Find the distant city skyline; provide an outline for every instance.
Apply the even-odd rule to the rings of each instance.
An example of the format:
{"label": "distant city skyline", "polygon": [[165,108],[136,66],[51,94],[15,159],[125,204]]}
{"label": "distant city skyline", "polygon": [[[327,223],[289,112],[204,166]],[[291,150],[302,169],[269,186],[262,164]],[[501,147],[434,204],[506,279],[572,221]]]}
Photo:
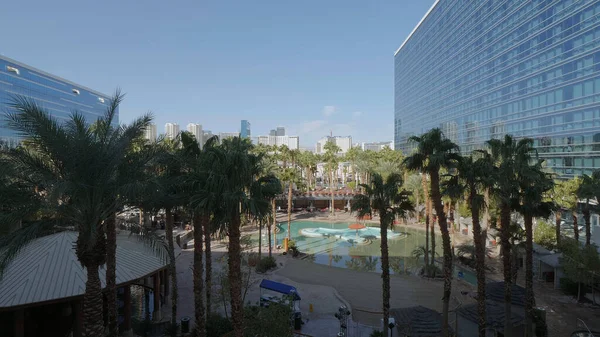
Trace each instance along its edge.
{"label": "distant city skyline", "polygon": [[352,135],[354,142],[385,141],[393,137],[393,126],[389,121],[393,113],[393,53],[418,22],[434,1],[320,1],[296,2],[281,1],[251,2],[237,1],[233,7],[225,2],[185,2],[166,7],[164,2],[150,0],[141,13],[139,4],[132,2],[119,3],[119,11],[110,14],[110,26],[96,3],[80,2],[75,6],[67,2],[48,2],[33,0],[24,26],[22,17],[9,10],[0,11],[0,28],[9,33],[19,26],[18,34],[4,34],[0,50],[3,55],[109,95],[119,86],[127,95],[120,108],[120,121],[126,124],[150,110],[160,131],[167,122],[177,122],[184,130],[187,123],[199,123],[215,133],[239,131],[241,119],[252,122],[252,135],[268,135],[270,130],[279,125],[285,126],[287,134],[300,136],[301,147],[313,147],[317,140],[329,134]]}

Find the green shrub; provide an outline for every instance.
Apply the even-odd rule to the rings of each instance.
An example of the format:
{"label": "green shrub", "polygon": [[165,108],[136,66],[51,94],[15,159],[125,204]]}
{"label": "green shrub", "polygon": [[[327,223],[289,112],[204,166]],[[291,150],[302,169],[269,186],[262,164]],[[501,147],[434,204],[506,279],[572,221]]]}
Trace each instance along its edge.
{"label": "green shrub", "polygon": [[556,234],[555,227],[543,221],[538,221],[534,231],[534,241],[538,244],[547,249],[552,250],[556,248]]}
{"label": "green shrub", "polygon": [[300,253],[298,249],[295,241],[294,240],[290,240],[288,243],[288,251],[291,252],[292,256],[295,257],[299,256],[299,252]]}
{"label": "green shrub", "polygon": [[275,258],[271,257],[265,257],[260,260],[256,266],[256,272],[260,273],[264,273],[268,271],[277,267],[277,266]]}
{"label": "green shrub", "polygon": [[370,337],[382,337],[384,336],[382,331],[376,330],[374,330],[370,335]]}
{"label": "green shrub", "polygon": [[207,323],[206,327],[207,331],[207,336],[222,336],[229,332],[233,331],[233,327],[232,322],[228,319],[216,313],[212,313],[207,319]]}
{"label": "green shrub", "polygon": [[424,276],[430,278],[434,278],[442,275],[441,269],[436,265],[428,265],[423,267],[422,272]]}
{"label": "green shrub", "polygon": [[[574,296],[572,297],[576,297],[578,296],[579,288],[579,283],[575,282],[568,278],[561,278],[560,281],[560,287],[563,292],[567,295]],[[585,294],[585,288],[582,284],[581,289],[581,296],[583,297]]]}

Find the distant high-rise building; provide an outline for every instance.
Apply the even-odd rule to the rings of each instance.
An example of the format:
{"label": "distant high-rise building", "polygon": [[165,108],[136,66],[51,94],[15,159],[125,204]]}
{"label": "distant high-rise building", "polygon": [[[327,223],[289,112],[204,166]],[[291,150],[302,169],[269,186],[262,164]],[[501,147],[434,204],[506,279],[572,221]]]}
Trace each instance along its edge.
{"label": "distant high-rise building", "polygon": [[243,138],[250,138],[251,136],[251,123],[246,120],[241,120],[241,126],[240,137]]}
{"label": "distant high-rise building", "polygon": [[272,129],[271,131],[270,129],[269,136],[277,136],[277,131],[276,129]]}
{"label": "distant high-rise building", "polygon": [[240,135],[240,133],[234,132],[223,132],[219,133],[219,139],[220,141],[224,139],[229,138],[239,137]]}
{"label": "distant high-rise building", "polygon": [[157,138],[157,128],[156,124],[151,124],[149,125],[144,130],[144,139],[145,139],[151,142],[155,142]]}
{"label": "distant high-rise building", "polygon": [[361,146],[362,150],[368,150],[377,152],[382,150],[386,147],[391,148],[389,149],[394,150],[394,143],[393,141],[390,141],[386,142],[380,142],[362,143]]}
{"label": "distant high-rise building", "polygon": [[278,126],[276,129],[276,136],[285,136],[286,134],[285,127],[281,126]]}
{"label": "distant high-rise building", "polygon": [[193,123],[189,123],[187,126],[187,131],[194,135],[194,136],[200,145],[200,148],[204,147],[203,146],[203,134],[202,126],[201,124]]}
{"label": "distant high-rise building", "polygon": [[316,145],[315,153],[322,154],[326,152],[324,148],[327,142],[333,142],[342,150],[337,154],[345,154],[352,146],[352,136],[328,136],[319,140]]}
{"label": "distant high-rise building", "polygon": [[204,130],[203,133],[203,143],[202,145],[204,146],[208,139],[214,136],[212,132],[213,131],[208,130]]}
{"label": "distant high-rise building", "polygon": [[299,136],[274,136],[268,135],[270,136],[259,136],[257,140],[257,144],[260,144],[272,146],[277,146],[286,145],[290,150],[294,150],[299,149]]}
{"label": "distant high-rise building", "polygon": [[175,123],[166,123],[165,126],[165,137],[172,140],[176,138],[178,135],[180,131],[180,129],[179,124]]}
{"label": "distant high-rise building", "polygon": [[[0,55],[0,114],[7,112],[14,111],[9,105],[16,94],[27,98],[42,106],[48,113],[60,123],[68,120],[71,112],[76,111],[82,115],[87,123],[94,123],[99,117],[104,115],[111,101],[109,96],[69,81]],[[17,146],[21,139],[20,133],[8,128],[4,119],[0,117],[0,141],[9,146]],[[113,126],[118,127],[119,123],[119,110],[113,120]]]}

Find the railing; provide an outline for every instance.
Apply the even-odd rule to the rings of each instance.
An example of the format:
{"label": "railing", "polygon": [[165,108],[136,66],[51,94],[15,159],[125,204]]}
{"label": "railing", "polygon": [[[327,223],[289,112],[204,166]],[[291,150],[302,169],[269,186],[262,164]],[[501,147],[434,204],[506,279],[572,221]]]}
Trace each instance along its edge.
{"label": "railing", "polygon": [[594,336],[594,334],[592,332],[583,320],[578,318],[577,321],[577,327],[579,327],[581,323],[586,330],[587,330],[590,335],[590,336]]}

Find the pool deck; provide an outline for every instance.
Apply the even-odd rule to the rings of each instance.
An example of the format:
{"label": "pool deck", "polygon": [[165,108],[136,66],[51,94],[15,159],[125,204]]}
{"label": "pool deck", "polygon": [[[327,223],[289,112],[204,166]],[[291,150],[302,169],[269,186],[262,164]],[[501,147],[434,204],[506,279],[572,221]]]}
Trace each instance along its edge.
{"label": "pool deck", "polygon": [[[281,252],[273,251],[279,265],[277,270],[264,274],[252,273],[252,281],[246,297],[246,303],[256,303],[260,296],[259,281],[264,278],[295,286],[302,297],[301,308],[304,318],[309,320],[303,327],[303,332],[315,336],[329,336],[339,328],[339,323],[334,316],[341,304],[347,305],[352,313],[352,320],[349,325],[353,331],[361,331],[361,335],[369,335],[370,327],[378,327],[380,323],[382,302],[380,273],[357,271],[349,269],[332,267],[281,255]],[[391,308],[399,308],[420,305],[441,311],[443,285],[442,281],[433,281],[410,275],[392,275],[390,283],[391,287]],[[191,248],[183,250],[177,259],[178,289],[179,287],[178,313],[179,319],[184,316],[190,316],[193,324],[193,314],[194,306],[193,299],[192,272],[193,252]],[[295,213],[291,221],[347,222],[355,222],[357,218],[347,213],[337,213],[334,219],[326,213]],[[223,263],[220,259],[226,252],[225,243],[213,242],[213,278],[222,269]],[[469,301],[466,295],[461,297],[460,290],[472,291],[472,287],[464,282],[453,281],[453,295],[459,297],[459,302]],[[219,312],[223,311],[216,285],[213,291],[213,310]],[[287,222],[287,214],[278,214],[278,222],[283,223]],[[243,230],[244,235],[257,232],[247,225]],[[164,317],[170,316],[168,304],[162,307]],[[409,227],[423,229],[422,225],[408,224]],[[455,307],[458,302],[454,297],[450,308]],[[312,303],[313,313],[309,310]],[[263,257],[267,250],[263,248]],[[376,217],[373,224],[379,221]]]}

